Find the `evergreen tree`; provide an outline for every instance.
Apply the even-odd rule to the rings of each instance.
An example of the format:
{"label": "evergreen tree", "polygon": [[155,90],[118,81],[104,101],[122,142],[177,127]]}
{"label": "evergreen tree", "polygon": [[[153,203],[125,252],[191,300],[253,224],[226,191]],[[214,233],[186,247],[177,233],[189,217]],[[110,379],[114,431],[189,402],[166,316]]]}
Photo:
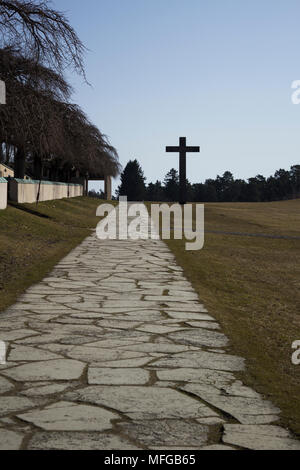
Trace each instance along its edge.
{"label": "evergreen tree", "polygon": [[121,184],[117,191],[118,196],[127,196],[129,201],[141,201],[145,199],[146,193],[145,179],[143,171],[140,165],[136,159],[132,161],[129,161],[121,175]]}
{"label": "evergreen tree", "polygon": [[179,176],[177,171],[173,167],[166,175],[164,179],[164,189],[166,200],[172,202],[178,201],[179,195]]}
{"label": "evergreen tree", "polygon": [[149,201],[157,201],[162,202],[165,200],[165,196],[164,189],[160,181],[156,181],[156,183],[155,184],[151,183],[150,182],[147,188],[147,194],[146,199]]}
{"label": "evergreen tree", "polygon": [[300,195],[300,165],[295,165],[291,167],[290,172],[290,178],[292,187],[293,197],[299,197]]}

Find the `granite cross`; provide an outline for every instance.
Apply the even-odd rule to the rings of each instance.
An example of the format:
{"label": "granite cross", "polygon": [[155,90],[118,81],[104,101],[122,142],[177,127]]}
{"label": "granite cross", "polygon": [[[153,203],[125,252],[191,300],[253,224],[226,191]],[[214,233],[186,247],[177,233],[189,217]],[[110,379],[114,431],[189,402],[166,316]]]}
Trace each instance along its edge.
{"label": "granite cross", "polygon": [[179,175],[179,201],[181,205],[186,204],[186,153],[200,153],[200,147],[186,147],[186,137],[181,137],[179,140],[179,147],[166,147],[166,152],[179,153],[180,157],[180,161],[179,168],[180,168]]}

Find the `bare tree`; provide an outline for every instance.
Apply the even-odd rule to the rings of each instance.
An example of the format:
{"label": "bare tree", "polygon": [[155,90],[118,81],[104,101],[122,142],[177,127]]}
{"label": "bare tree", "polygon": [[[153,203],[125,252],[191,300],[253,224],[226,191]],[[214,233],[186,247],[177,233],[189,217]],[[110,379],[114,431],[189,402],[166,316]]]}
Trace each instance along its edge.
{"label": "bare tree", "polygon": [[0,141],[17,148],[15,161],[16,165],[16,174],[21,177],[24,172],[24,164],[25,156],[29,151],[42,156],[49,151],[57,138],[52,135],[52,141],[47,126],[50,119],[55,120],[54,115],[56,108],[53,104],[58,100],[66,100],[70,97],[71,89],[67,82],[59,75],[43,66],[39,65],[31,59],[24,58],[10,49],[0,50],[0,78],[6,82],[7,94],[7,105],[0,108]]}
{"label": "bare tree", "polygon": [[10,160],[13,151],[16,177],[24,177],[26,160],[32,165],[35,177],[41,177],[43,165],[54,168],[56,174],[68,174],[75,168],[83,175],[88,173],[96,177],[119,174],[120,169],[117,152],[109,143],[107,139],[88,119],[79,107],[69,102],[72,90],[62,75],[66,67],[72,66],[74,70],[85,77],[83,62],[84,47],[63,13],[57,11],[50,7],[51,2],[47,0],[0,0],[0,61],[0,78],[6,82],[7,96],[7,105],[0,108],[0,133],[1,159]]}
{"label": "bare tree", "polygon": [[118,160],[118,154],[114,147],[110,145],[106,136],[102,134],[98,128],[90,123],[88,119],[79,106],[73,104],[57,103],[60,109],[56,114],[60,117],[60,121],[59,128],[62,135],[59,140],[63,142],[63,152],[56,151],[56,156],[59,156],[60,164],[63,165],[67,164],[73,166],[83,174],[88,174],[95,177],[100,177],[108,175],[115,176],[120,172],[120,166]]}
{"label": "bare tree", "polygon": [[16,150],[14,159],[16,176],[22,178],[25,172],[25,161],[30,161],[34,168],[34,177],[39,178],[41,174],[41,169],[43,165],[55,167],[57,174],[75,168],[83,174],[89,173],[94,176],[116,175],[119,171],[118,155],[116,151],[109,143],[106,137],[94,126],[90,122],[79,106],[69,103],[71,89],[69,85],[61,76],[29,59],[24,58],[13,50],[0,50],[0,78],[6,80],[7,90],[7,105],[0,108],[0,142],[5,142],[7,148],[13,146]]}
{"label": "bare tree", "polygon": [[50,7],[51,2],[47,0],[37,0],[33,1],[23,0],[0,0],[0,48],[12,47],[20,52],[24,57],[28,57],[39,63],[41,63],[61,72],[67,67],[71,66],[79,73],[85,76],[83,61],[84,45],[80,40],[64,14]]}

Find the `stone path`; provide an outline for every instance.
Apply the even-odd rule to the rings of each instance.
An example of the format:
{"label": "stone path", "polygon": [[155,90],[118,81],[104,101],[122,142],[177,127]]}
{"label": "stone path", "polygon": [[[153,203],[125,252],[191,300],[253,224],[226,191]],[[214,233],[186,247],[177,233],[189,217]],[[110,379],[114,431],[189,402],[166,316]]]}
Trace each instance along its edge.
{"label": "stone path", "polygon": [[29,289],[19,301],[0,316],[0,339],[8,345],[8,363],[0,367],[0,449],[78,449],[123,450],[150,449],[156,450],[201,449],[300,449],[300,443],[286,430],[276,425],[280,411],[260,395],[236,379],[235,372],[244,370],[244,359],[227,354],[228,340],[222,333],[217,322],[206,310],[163,241],[99,241],[95,236],[91,236],[59,263],[49,277]]}

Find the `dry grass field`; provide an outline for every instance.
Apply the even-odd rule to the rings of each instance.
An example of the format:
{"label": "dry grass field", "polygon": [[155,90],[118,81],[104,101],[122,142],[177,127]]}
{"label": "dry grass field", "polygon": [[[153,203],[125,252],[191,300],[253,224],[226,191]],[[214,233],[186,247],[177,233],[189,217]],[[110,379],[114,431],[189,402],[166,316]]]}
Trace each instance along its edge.
{"label": "dry grass field", "polygon": [[[243,380],[258,391],[263,393],[282,409],[282,424],[289,426],[294,432],[300,435],[300,367],[291,364],[292,342],[300,339],[300,200],[267,203],[214,203],[205,205],[205,245],[203,250],[196,252],[187,252],[184,248],[184,241],[172,241],[167,242],[210,313],[215,316],[230,339],[232,352],[244,356],[247,360],[247,370],[242,376]],[[295,239],[266,238],[259,236],[233,235],[232,233],[244,233],[261,235],[295,237]]]}
{"label": "dry grass field", "polygon": [[90,198],[78,197],[80,198],[66,199],[39,203],[38,205],[34,204],[11,205],[5,210],[0,212],[0,312],[13,303],[26,288],[43,278],[57,262],[89,235],[99,220],[95,215],[99,200]]}
{"label": "dry grass field", "polygon": [[[232,353],[244,356],[247,360],[247,370],[242,375],[242,380],[268,397],[282,409],[282,422],[300,436],[300,367],[291,364],[292,342],[300,339],[300,200],[250,204],[205,204],[206,237],[204,249],[197,252],[187,252],[184,248],[184,241],[172,241],[167,242],[211,314],[215,316],[230,339]],[[99,220],[95,215],[99,200],[87,198],[76,198],[65,200],[18,206],[10,205],[6,211],[0,211],[0,311],[12,304],[27,287],[43,278],[59,260],[91,233]],[[241,235],[246,234],[294,237],[283,239]]]}

